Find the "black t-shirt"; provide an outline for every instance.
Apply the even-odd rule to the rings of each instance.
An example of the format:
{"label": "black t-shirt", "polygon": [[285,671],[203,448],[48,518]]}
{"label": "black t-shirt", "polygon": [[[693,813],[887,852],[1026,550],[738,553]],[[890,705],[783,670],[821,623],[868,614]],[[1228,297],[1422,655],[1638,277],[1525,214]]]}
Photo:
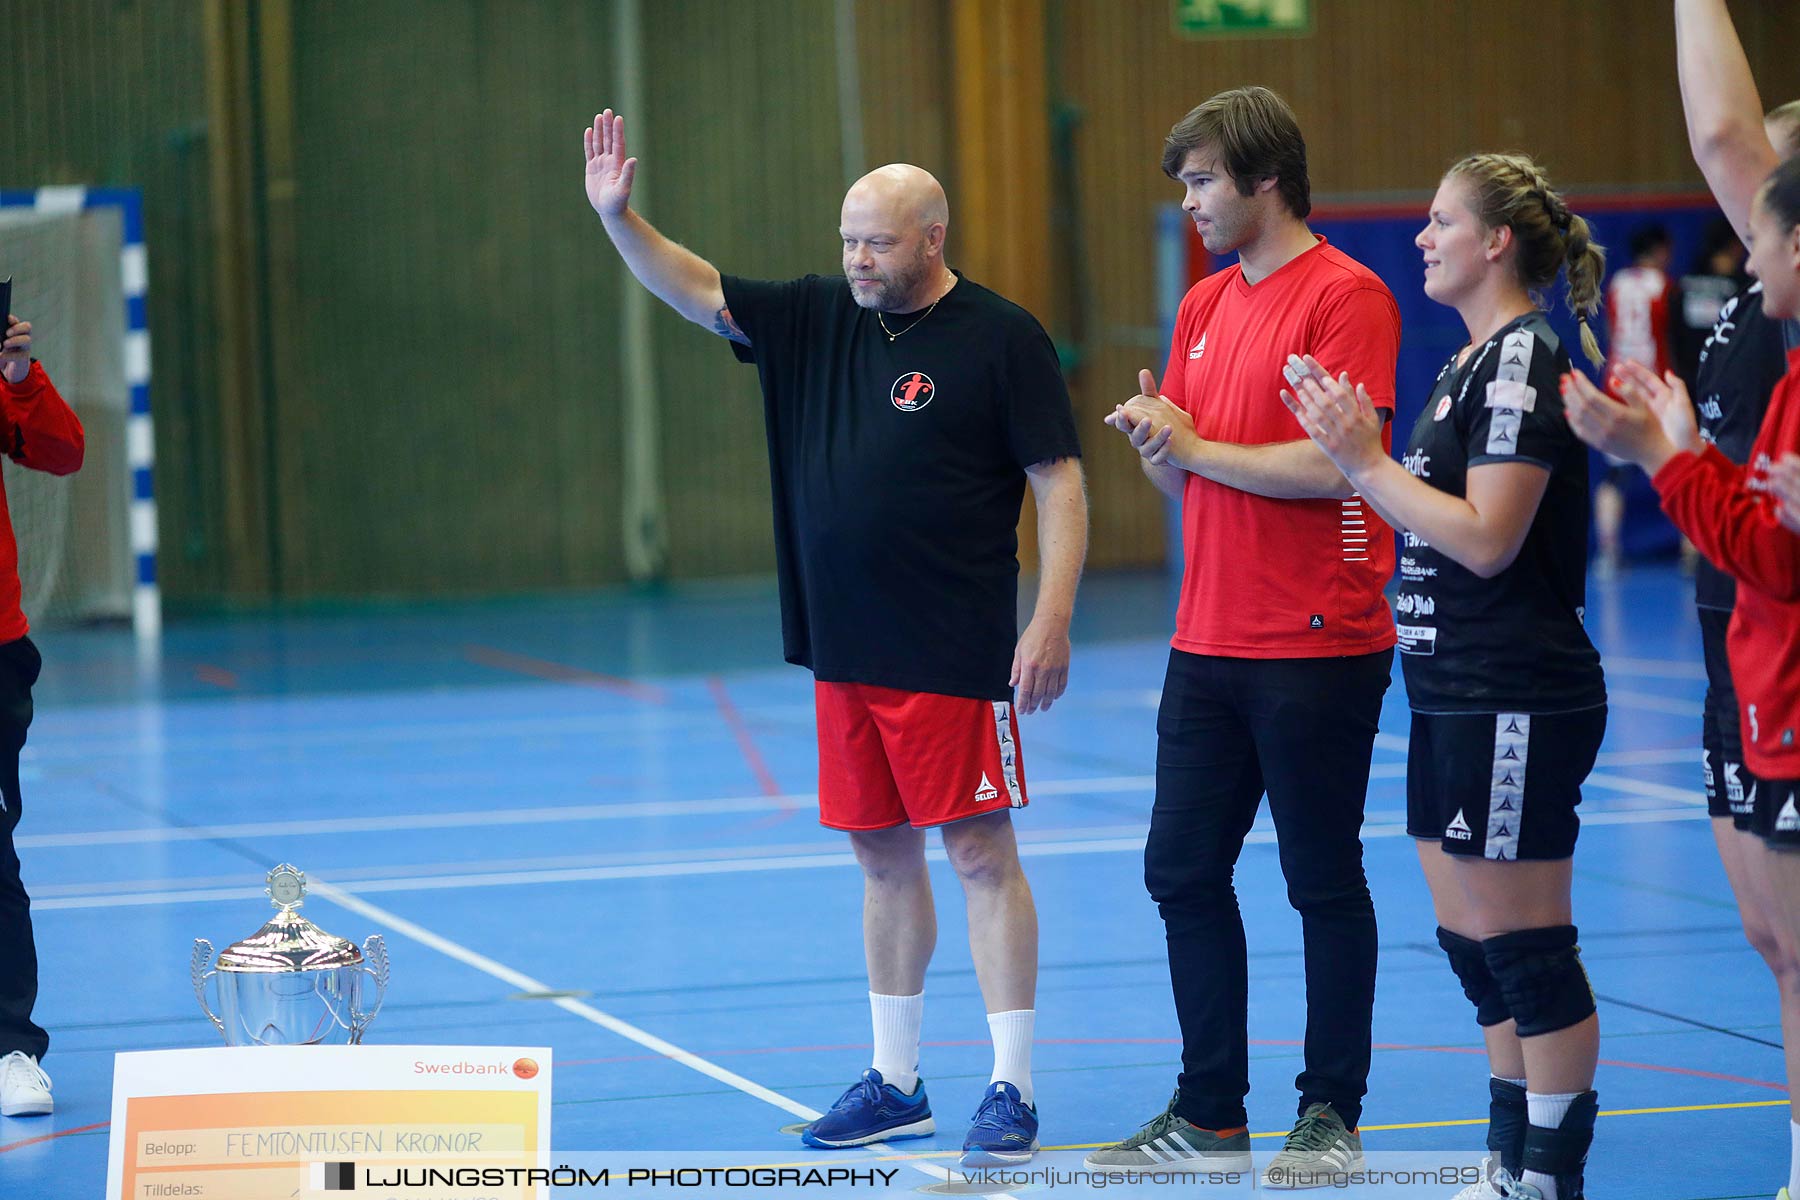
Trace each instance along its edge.
{"label": "black t-shirt", "polygon": [[842,276],[775,282],[724,277],[725,303],[752,345],[732,344],[740,360],[757,365],[764,397],[786,659],[823,679],[993,700],[1010,700],[1010,669],[1017,636],[1017,524],[1029,465],[1080,454],[1072,408],[1051,341],[1030,313],[968,279],[960,279],[929,314],[884,314],[895,340],[882,329],[876,313],[856,305]]}
{"label": "black t-shirt", "polygon": [[1588,529],[1588,452],[1567,427],[1559,389],[1559,377],[1570,369],[1570,358],[1541,311],[1511,321],[1458,365],[1454,356],[1440,373],[1429,402],[1415,424],[1403,462],[1410,472],[1441,491],[1464,497],[1468,468],[1491,463],[1528,462],[1550,470],[1546,490],[1516,559],[1494,578],[1482,579],[1412,534],[1404,532],[1395,620],[1411,708],[1426,713],[1559,712],[1590,708],[1606,702],[1599,656],[1583,628]]}
{"label": "black t-shirt", "polygon": [[[1697,377],[1692,396],[1701,433],[1735,463],[1746,463],[1765,416],[1771,391],[1787,369],[1782,325],[1764,314],[1762,284],[1758,281],[1727,301],[1701,351]],[[1735,606],[1736,581],[1702,557],[1696,567],[1696,606],[1729,611]]]}

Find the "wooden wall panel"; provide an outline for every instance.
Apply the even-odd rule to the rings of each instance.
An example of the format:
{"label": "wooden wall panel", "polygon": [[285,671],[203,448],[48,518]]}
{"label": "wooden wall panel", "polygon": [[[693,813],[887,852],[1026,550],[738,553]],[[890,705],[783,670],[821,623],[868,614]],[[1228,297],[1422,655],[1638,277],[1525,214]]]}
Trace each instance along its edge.
{"label": "wooden wall panel", "polygon": [[[650,106],[645,140],[637,143],[648,219],[729,274],[771,278],[840,272],[838,217],[844,185],[835,69],[836,28],[831,0],[768,0],[751,7],[729,0],[693,0],[680,4],[645,4],[646,81]],[[662,428],[671,574],[680,577],[773,571],[773,534],[760,394],[754,368],[737,364],[728,344],[658,305],[653,324],[659,385],[670,418]]]}
{"label": "wooden wall panel", "polygon": [[284,586],[288,596],[486,592],[599,583],[619,577],[616,261],[582,192],[579,140],[612,75],[610,6],[440,1],[426,23],[409,3],[314,3],[294,28],[299,321],[297,377],[279,381]]}
{"label": "wooden wall panel", "polygon": [[[261,177],[210,179],[225,131],[208,123],[203,4],[120,0],[0,0],[0,23],[33,31],[18,42],[7,187],[79,182],[144,188],[150,257],[163,581],[173,606],[268,597],[253,558],[269,555],[287,597],[486,592],[587,585],[621,579],[619,315],[622,269],[581,194],[578,130],[615,91],[612,0],[433,0],[427,21],[405,0],[297,1],[282,61],[241,64],[288,70],[291,116],[259,114]],[[1224,86],[1264,81],[1290,97],[1307,130],[1318,197],[1424,196],[1444,164],[1472,148],[1524,147],[1572,188],[1694,186],[1675,84],[1670,6],[1663,0],[1549,0],[1529,7],[1462,0],[1316,0],[1316,30],[1309,38],[1195,42],[1171,34],[1168,0],[1045,0],[1046,112],[1073,114],[1066,160],[1052,138],[1051,293],[1039,318],[1081,356],[1071,378],[1088,455],[1096,567],[1157,563],[1163,550],[1163,511],[1127,452],[1097,421],[1166,352],[1153,313],[1151,257],[1155,210],[1178,195],[1156,167],[1162,134],[1191,105]],[[961,213],[970,131],[992,137],[991,114],[956,96],[958,71],[990,68],[979,40],[957,60],[955,28],[981,0],[643,0],[646,107],[634,127],[646,213],[728,271],[775,277],[838,269],[835,218],[847,177],[885,161],[914,161],[940,175]],[[678,577],[764,571],[771,565],[766,469],[755,380],[717,341],[658,307],[653,328],[672,571]],[[262,256],[272,378],[263,393],[220,367],[222,231],[212,225],[221,188],[263,223],[247,250]],[[1769,103],[1800,96],[1800,25],[1788,0],[1738,0],[1732,7]],[[851,15],[859,96],[839,95],[838,30]],[[842,103],[857,105],[865,161],[845,161]],[[1002,184],[982,236],[1004,244],[1008,197]],[[248,0],[211,0],[238,15],[271,11]]]}
{"label": "wooden wall panel", "polygon": [[209,342],[217,317],[212,242],[201,5],[121,3],[116,0],[0,0],[0,27],[10,30],[7,98],[8,142],[0,186],[19,188],[66,184],[139,187],[144,192],[157,447],[156,485],[162,532],[159,564],[164,593],[177,607],[184,597],[228,594],[231,587],[223,530],[226,507],[218,465],[227,453],[221,429],[221,391]]}
{"label": "wooden wall panel", "polygon": [[951,123],[955,96],[951,24],[952,0],[852,0],[860,61],[858,67],[866,170],[892,162],[908,162],[934,173],[949,193],[954,218],[961,195],[957,176]]}

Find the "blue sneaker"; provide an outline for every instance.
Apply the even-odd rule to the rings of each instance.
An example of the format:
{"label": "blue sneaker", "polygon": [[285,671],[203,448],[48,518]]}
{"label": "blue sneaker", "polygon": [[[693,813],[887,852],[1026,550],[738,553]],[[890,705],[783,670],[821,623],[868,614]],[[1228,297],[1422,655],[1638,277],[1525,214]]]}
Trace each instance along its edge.
{"label": "blue sneaker", "polygon": [[1017,1164],[1029,1161],[1039,1148],[1038,1137],[1039,1120],[1035,1108],[1022,1102],[1019,1091],[1012,1084],[1003,1081],[993,1083],[977,1110],[964,1144],[961,1164],[963,1168]]}
{"label": "blue sneaker", "polygon": [[864,1071],[860,1081],[844,1092],[829,1110],[803,1130],[801,1137],[805,1145],[821,1148],[845,1148],[892,1140],[931,1136],[936,1130],[921,1078],[911,1095],[902,1094],[896,1087],[885,1083],[879,1071],[870,1067]]}

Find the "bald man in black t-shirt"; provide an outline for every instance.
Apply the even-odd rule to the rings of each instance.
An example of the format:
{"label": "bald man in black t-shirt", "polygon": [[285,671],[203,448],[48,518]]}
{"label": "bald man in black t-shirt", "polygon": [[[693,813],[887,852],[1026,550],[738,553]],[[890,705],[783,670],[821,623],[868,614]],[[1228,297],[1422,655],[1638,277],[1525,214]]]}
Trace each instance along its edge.
{"label": "bald man in black t-shirt", "polygon": [[[918,1069],[924,974],[937,937],[923,831],[936,826],[967,898],[971,947],[995,1045],[995,1068],[962,1149],[966,1167],[1023,1162],[1036,1151],[1038,1123],[1030,1074],[1037,950],[1036,912],[1020,865],[1009,811],[1027,804],[1014,695],[1023,714],[1049,707],[1066,687],[1070,616],[1086,546],[1086,504],[1071,406],[1050,340],[1028,312],[949,269],[943,259],[949,207],[939,183],[920,168],[898,164],[873,171],[850,188],[841,209],[842,274],[775,282],[735,278],[662,236],[628,206],[638,160],[625,157],[623,118],[604,112],[584,134],[587,194],[629,269],[657,298],[725,339],[760,374],[768,442],[786,659],[813,671],[820,746],[820,823],[847,832],[864,871],[864,936],[875,1043],[871,1068],[801,1135],[808,1146],[842,1147],[930,1135],[936,1128]],[[1016,627],[1016,527],[1027,482],[1036,497],[1042,569],[1035,613],[1022,634]]]}

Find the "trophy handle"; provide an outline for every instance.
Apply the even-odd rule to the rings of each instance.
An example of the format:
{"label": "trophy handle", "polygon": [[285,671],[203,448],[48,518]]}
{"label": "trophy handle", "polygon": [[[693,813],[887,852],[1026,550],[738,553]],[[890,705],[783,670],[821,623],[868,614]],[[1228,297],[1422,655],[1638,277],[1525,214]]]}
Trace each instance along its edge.
{"label": "trophy handle", "polygon": [[203,1011],[221,1035],[227,1036],[224,1024],[208,1005],[206,994],[206,981],[219,972],[209,968],[214,956],[213,945],[206,939],[197,937],[194,944],[190,966],[190,977],[198,1000]]}
{"label": "trophy handle", "polygon": [[363,1033],[376,1017],[382,1007],[389,976],[389,961],[384,940],[378,933],[368,937],[363,944],[364,965],[363,970],[375,983],[376,992],[374,1005],[365,1011],[358,1005],[352,1009],[352,1044],[360,1044]]}

